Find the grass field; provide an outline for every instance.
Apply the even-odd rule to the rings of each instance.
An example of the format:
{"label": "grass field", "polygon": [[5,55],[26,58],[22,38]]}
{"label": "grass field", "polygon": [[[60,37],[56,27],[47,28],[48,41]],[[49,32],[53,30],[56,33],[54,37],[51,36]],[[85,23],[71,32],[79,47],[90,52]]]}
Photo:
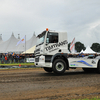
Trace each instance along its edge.
{"label": "grass field", "polygon": [[10,63],[6,64],[0,64],[0,66],[31,66],[35,64],[33,63]]}

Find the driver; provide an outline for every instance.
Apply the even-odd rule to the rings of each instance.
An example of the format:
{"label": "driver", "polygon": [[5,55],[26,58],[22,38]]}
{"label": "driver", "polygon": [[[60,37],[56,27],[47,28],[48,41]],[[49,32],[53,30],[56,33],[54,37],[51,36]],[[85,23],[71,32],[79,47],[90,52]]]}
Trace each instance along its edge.
{"label": "driver", "polygon": [[57,43],[58,41],[57,35],[56,37],[55,35],[53,42],[53,43]]}

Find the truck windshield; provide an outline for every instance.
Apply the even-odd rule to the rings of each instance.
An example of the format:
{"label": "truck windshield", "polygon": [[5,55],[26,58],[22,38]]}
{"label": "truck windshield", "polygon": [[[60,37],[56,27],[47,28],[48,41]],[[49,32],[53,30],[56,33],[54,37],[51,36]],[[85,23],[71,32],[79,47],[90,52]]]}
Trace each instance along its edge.
{"label": "truck windshield", "polygon": [[37,46],[43,44],[44,42],[46,31],[44,31],[36,37],[38,37],[37,43]]}
{"label": "truck windshield", "polygon": [[42,45],[40,44],[44,43],[45,35],[40,38],[38,38],[37,43],[37,45]]}

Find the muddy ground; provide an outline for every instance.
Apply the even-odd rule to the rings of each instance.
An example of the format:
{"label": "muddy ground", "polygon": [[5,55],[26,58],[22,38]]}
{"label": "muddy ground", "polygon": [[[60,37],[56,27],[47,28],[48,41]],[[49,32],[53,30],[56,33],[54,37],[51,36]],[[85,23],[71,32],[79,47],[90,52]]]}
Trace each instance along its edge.
{"label": "muddy ground", "polygon": [[100,74],[96,73],[85,73],[82,69],[70,70],[65,72],[64,75],[58,76],[52,73],[48,73],[46,72],[41,68],[33,68],[29,69],[20,69],[0,70],[0,100],[68,100],[81,98],[85,98],[100,97]]}

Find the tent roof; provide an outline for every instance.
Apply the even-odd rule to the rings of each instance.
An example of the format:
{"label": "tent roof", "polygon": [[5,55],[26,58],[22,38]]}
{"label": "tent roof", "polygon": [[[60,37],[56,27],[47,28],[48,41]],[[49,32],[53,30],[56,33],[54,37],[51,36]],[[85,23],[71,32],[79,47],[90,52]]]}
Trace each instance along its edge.
{"label": "tent roof", "polygon": [[85,50],[85,51],[82,52],[84,53],[97,53],[95,52],[88,46],[87,47]]}
{"label": "tent roof", "polygon": [[26,43],[26,50],[27,50],[36,45],[37,41],[36,35],[34,33],[33,35]]}
{"label": "tent roof", "polygon": [[[12,52],[21,53],[25,51],[25,43],[22,43],[17,46],[16,47],[17,42],[21,39],[17,39],[14,35],[14,33],[12,33],[11,37],[6,41],[3,42],[1,36],[0,37],[0,53],[5,53]],[[35,44],[36,46],[37,40],[37,39],[34,33],[33,36],[27,41],[26,42],[26,50],[27,50],[34,46]]]}
{"label": "tent roof", "polygon": [[2,37],[0,34],[0,43],[2,43],[3,42]]}
{"label": "tent roof", "polygon": [[84,53],[83,48],[80,53],[83,53],[83,51]]}
{"label": "tent roof", "polygon": [[16,48],[15,47],[16,44],[19,40],[15,38],[13,32],[11,36],[7,41],[1,43],[0,46],[1,47],[3,48],[0,48],[0,53],[7,53],[10,49],[10,51]]}
{"label": "tent roof", "polygon": [[34,46],[30,48],[31,49],[26,50],[26,52],[21,53],[23,54],[27,53],[26,54],[34,53],[35,47],[37,46]]}

